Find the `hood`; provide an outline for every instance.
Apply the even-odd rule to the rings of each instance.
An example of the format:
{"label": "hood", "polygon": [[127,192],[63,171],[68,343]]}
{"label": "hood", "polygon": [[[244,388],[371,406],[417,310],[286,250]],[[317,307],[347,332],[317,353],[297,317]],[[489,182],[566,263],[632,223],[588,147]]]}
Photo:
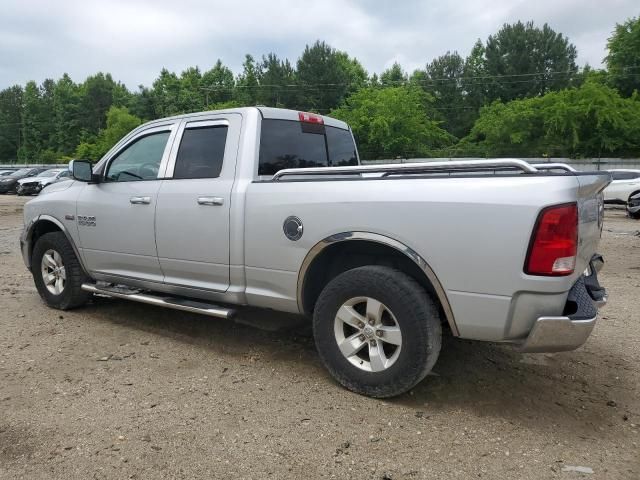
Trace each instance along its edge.
{"label": "hood", "polygon": [[66,190],[74,184],[76,183],[75,180],[69,178],[65,180],[59,181],[54,183],[46,184],[46,188],[45,188],[40,192],[40,196],[50,193],[62,191]]}
{"label": "hood", "polygon": [[25,177],[2,176],[4,177],[0,177],[0,183],[15,183],[24,178]]}
{"label": "hood", "polygon": [[37,178],[39,177],[22,177],[17,180],[17,183],[22,184],[32,182],[36,182],[41,179]]}

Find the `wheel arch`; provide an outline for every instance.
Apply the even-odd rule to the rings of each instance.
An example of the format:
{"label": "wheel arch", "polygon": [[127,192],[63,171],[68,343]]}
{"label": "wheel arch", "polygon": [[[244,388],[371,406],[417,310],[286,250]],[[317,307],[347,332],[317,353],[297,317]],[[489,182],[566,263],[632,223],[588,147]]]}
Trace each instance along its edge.
{"label": "wheel arch", "polygon": [[399,241],[384,235],[368,232],[344,232],[327,237],[316,244],[310,249],[303,262],[298,275],[297,299],[299,310],[306,314],[311,313],[319,294],[329,281],[339,274],[347,270],[361,266],[373,264],[385,264],[398,268],[416,279],[438,302],[453,334],[459,336],[453,313],[445,291],[433,270],[423,257],[406,245]]}
{"label": "wheel arch", "polygon": [[24,261],[28,268],[31,269],[31,258],[33,253],[33,249],[39,237],[47,233],[58,232],[64,233],[84,271],[87,272],[79,252],[74,241],[65,225],[56,218],[49,215],[40,215],[31,221],[26,228],[22,238],[23,246],[23,253]]}

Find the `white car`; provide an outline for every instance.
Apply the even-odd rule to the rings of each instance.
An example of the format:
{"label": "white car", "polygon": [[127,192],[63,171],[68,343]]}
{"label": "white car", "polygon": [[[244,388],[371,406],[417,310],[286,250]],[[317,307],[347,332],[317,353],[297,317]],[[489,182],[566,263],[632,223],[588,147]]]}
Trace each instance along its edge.
{"label": "white car", "polygon": [[30,177],[18,180],[17,191],[16,189],[18,195],[28,195],[39,194],[40,191],[48,185],[65,179],[70,178],[71,174],[67,168],[60,168],[58,169],[50,169],[45,171],[34,177]]}
{"label": "white car", "polygon": [[612,182],[604,189],[604,203],[627,204],[631,196],[640,192],[640,170],[626,169],[613,169],[609,170],[612,176]]}

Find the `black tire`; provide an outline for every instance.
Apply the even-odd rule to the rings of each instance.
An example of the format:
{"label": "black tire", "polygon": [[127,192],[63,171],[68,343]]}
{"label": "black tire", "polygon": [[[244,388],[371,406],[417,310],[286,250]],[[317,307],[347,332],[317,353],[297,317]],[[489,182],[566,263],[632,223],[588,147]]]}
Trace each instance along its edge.
{"label": "black tire", "polygon": [[[31,269],[36,287],[41,297],[48,306],[62,310],[67,310],[84,305],[92,295],[82,290],[81,285],[90,280],[84,271],[71,245],[63,232],[52,232],[42,235],[37,241],[33,250],[31,262]],[[66,279],[61,293],[56,295],[47,289],[42,273],[42,258],[48,250],[52,250],[60,254],[65,271]]]}
{"label": "black tire", "polygon": [[[422,381],[436,362],[441,348],[442,332],[439,310],[427,292],[411,277],[393,268],[382,266],[366,266],[350,270],[339,275],[330,282],[320,294],[314,310],[313,322],[315,343],[319,354],[325,366],[336,380],[346,388],[360,394],[380,398],[396,396],[406,392]],[[344,303],[356,297],[369,297],[381,302],[393,314],[402,334],[402,345],[396,361],[384,370],[377,372],[365,371],[352,364],[340,351],[334,330],[334,324],[337,312]]]}

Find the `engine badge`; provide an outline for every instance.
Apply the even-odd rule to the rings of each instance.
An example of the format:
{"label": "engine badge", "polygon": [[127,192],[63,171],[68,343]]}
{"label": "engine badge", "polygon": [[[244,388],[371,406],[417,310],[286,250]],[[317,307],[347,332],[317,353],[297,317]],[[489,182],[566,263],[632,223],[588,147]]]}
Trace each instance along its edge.
{"label": "engine badge", "polygon": [[289,240],[293,241],[297,241],[302,237],[303,233],[303,223],[298,217],[294,216],[290,216],[285,219],[283,226],[283,231],[285,235]]}

